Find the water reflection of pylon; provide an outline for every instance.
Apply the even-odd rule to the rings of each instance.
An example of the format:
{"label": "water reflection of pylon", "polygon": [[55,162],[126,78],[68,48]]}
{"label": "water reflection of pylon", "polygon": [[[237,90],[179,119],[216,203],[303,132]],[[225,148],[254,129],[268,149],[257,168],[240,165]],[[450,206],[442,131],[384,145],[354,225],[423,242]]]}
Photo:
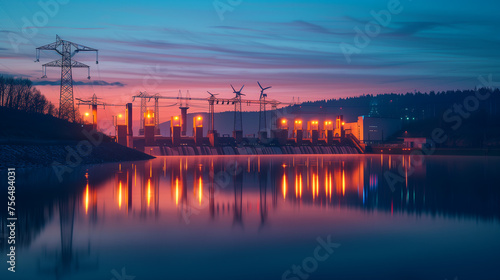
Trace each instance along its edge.
{"label": "water reflection of pylon", "polygon": [[[46,251],[44,257],[38,260],[38,269],[39,273],[55,275],[55,279],[60,279],[62,276],[71,274],[72,272],[96,270],[98,266],[98,261],[92,261],[90,258],[90,242],[85,250],[74,252],[73,247],[74,216],[75,212],[76,196],[73,194],[66,199],[60,198],[59,203],[60,230],[61,250],[59,255],[57,252],[50,254]],[[54,260],[51,264],[48,257],[53,257]]]}
{"label": "water reflection of pylon", "polygon": [[259,159],[258,170],[260,197],[260,201],[259,199],[260,205],[260,213],[261,223],[259,227],[259,231],[260,230],[266,225],[268,215],[267,210],[267,186],[269,171],[267,164],[261,165],[260,161],[260,157]]}
{"label": "water reflection of pylon", "polygon": [[237,160],[235,160],[235,165],[233,177],[234,187],[235,202],[234,205],[234,213],[233,226],[237,225],[241,227],[243,227],[242,213],[242,194],[243,174],[243,170],[239,165]]}
{"label": "water reflection of pylon", "polygon": [[211,218],[214,219],[215,211],[214,195],[215,189],[214,179],[215,175],[214,168],[214,162],[212,158],[210,165],[209,178],[210,176],[209,193],[209,210]]}

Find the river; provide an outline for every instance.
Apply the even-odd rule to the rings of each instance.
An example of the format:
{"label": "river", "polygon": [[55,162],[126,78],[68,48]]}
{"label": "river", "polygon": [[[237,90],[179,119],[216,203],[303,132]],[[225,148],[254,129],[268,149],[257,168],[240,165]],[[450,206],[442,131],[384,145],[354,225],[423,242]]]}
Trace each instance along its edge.
{"label": "river", "polygon": [[[77,167],[60,182],[51,168],[17,170],[17,200],[16,273],[8,272],[6,266],[0,273],[2,279],[202,279],[499,279],[498,264],[500,257],[500,157],[429,156],[422,158],[405,155],[335,155],[305,156],[275,156],[161,157],[148,161],[104,164]],[[0,213],[2,222],[2,259],[6,259],[7,250],[6,211]]]}

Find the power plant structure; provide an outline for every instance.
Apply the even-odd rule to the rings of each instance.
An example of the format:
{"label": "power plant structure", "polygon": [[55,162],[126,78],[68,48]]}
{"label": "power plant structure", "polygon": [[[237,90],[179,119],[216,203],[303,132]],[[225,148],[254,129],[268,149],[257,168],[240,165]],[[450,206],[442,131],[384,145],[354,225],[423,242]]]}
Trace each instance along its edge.
{"label": "power plant structure", "polygon": [[[140,98],[140,105],[126,104],[113,104],[104,102],[95,95],[87,99],[76,98],[78,106],[88,106],[92,113],[85,113],[82,126],[88,130],[98,130],[98,108],[110,106],[125,107],[125,112],[112,117],[115,128],[115,139],[117,143],[155,155],[238,155],[261,154],[331,154],[364,153],[368,145],[378,141],[383,141],[388,136],[400,129],[400,122],[393,119],[365,116],[360,116],[356,122],[346,122],[343,115],[332,116],[317,114],[305,117],[302,113],[278,116],[278,106],[293,106],[298,105],[267,98],[264,92],[265,88],[259,83],[261,90],[259,100],[243,99],[243,86],[238,90],[231,86],[235,96],[231,98],[220,98],[218,93],[206,92],[210,95],[206,98],[192,97],[179,91],[178,96],[163,96],[158,93],[152,94],[143,91],[132,97],[132,102]],[[232,136],[219,134],[215,120],[215,105],[234,105],[233,113],[235,117]],[[257,137],[253,134],[243,137],[243,123],[242,104],[259,106],[259,132]],[[170,116],[169,136],[160,134],[160,108],[171,107],[178,106],[180,110],[179,114]],[[188,120],[188,110],[191,102],[208,102],[208,121],[204,122],[204,114],[195,114]],[[139,135],[134,136],[132,125],[133,121],[132,107],[139,108],[140,131]],[[272,105],[270,138],[267,134],[267,117],[263,113],[268,111],[262,104]],[[160,100],[171,100],[176,102],[169,105],[159,105]],[[188,122],[192,122],[192,131],[188,131]],[[146,106],[154,99],[154,106]],[[209,127],[205,131],[204,123]]]}
{"label": "power plant structure", "polygon": [[[110,104],[100,101],[96,94],[89,99],[78,98],[78,105],[87,105],[92,108],[92,118],[83,125],[88,129],[97,129],[97,107],[102,106],[126,106],[126,112],[114,117],[115,133],[116,142],[154,155],[207,155],[260,154],[323,154],[346,153],[364,153],[364,147],[356,142],[355,136],[346,137],[345,124],[341,115],[332,118],[305,120],[298,116],[277,117],[277,110],[279,106],[297,105],[267,98],[265,91],[272,87],[264,87],[259,83],[260,91],[259,100],[244,99],[243,86],[237,90],[231,85],[231,89],[235,95],[231,98],[220,98],[218,93],[206,92],[210,95],[205,98],[193,97],[187,92],[184,96],[180,90],[178,96],[165,96],[155,93],[141,92],[131,98],[133,102],[140,98],[139,113],[140,126],[139,135],[134,136],[132,129],[132,102],[125,105]],[[216,129],[215,116],[215,105],[233,105],[234,110],[233,131],[232,137],[220,135]],[[259,129],[257,137],[251,136],[243,137],[243,123],[242,104],[259,106]],[[180,111],[178,115],[170,116],[169,136],[160,135],[160,115],[159,108],[178,106]],[[208,130],[204,135],[204,115],[194,115],[192,119],[188,119],[188,111],[192,102],[208,102]],[[270,138],[267,132],[267,110],[266,105],[271,105],[271,131]],[[160,100],[172,100],[175,104],[159,106]],[[192,132],[187,131],[187,124],[192,121]],[[146,106],[154,99],[154,106]]]}

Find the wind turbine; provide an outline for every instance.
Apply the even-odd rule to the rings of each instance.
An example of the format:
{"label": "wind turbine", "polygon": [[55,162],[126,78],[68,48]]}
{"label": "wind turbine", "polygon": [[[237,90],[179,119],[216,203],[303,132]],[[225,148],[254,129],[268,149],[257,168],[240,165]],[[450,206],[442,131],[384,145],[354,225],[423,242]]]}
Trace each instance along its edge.
{"label": "wind turbine", "polygon": [[265,88],[259,83],[261,82],[257,82],[259,86],[261,89],[261,91],[259,99],[260,103],[259,120],[259,133],[262,132],[267,132],[267,119],[266,106],[266,102],[267,94],[265,94],[264,91],[273,87],[271,86]]}
{"label": "wind turbine", "polygon": [[239,91],[236,91],[234,87],[231,85],[232,90],[233,88],[233,93],[235,93],[234,103],[235,107],[234,124],[233,137],[235,138],[236,142],[241,142],[242,138],[243,138],[242,119],[241,98],[241,96],[245,96],[246,95],[242,93],[244,86],[244,84]]}

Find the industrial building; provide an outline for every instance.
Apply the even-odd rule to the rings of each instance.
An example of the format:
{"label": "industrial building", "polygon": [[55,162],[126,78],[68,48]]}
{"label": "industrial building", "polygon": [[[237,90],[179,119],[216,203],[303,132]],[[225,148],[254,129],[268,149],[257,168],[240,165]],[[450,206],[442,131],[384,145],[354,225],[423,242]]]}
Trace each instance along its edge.
{"label": "industrial building", "polygon": [[[351,134],[357,138],[361,143],[366,144],[374,144],[379,143],[386,140],[400,130],[401,130],[401,119],[383,118],[377,117],[359,116],[356,122],[344,122],[344,129],[346,134]],[[336,134],[337,138],[340,134],[340,129],[338,132],[336,128]]]}

